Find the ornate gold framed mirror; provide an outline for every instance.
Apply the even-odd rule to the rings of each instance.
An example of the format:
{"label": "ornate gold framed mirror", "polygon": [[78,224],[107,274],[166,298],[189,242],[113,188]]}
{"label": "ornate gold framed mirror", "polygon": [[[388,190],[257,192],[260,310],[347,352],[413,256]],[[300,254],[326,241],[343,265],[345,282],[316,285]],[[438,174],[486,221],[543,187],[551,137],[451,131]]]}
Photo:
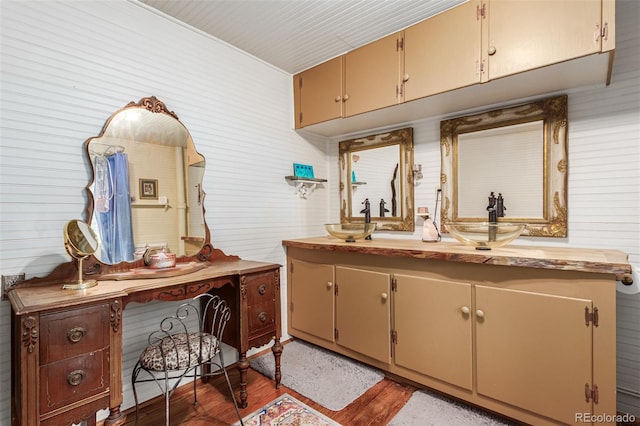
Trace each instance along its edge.
{"label": "ornate gold framed mirror", "polygon": [[567,142],[567,95],[539,100],[524,104],[441,121],[441,186],[442,192],[441,229],[446,230],[445,223],[454,222],[487,221],[487,201],[492,192],[495,197],[502,195],[505,216],[499,219],[514,223],[527,223],[522,235],[549,237],[567,237],[567,179],[568,165]]}
{"label": "ornate gold framed mirror", "polygon": [[404,128],[388,132],[339,142],[340,180],[340,196],[341,200],[340,217],[341,223],[353,223],[364,222],[365,215],[362,211],[365,205],[365,200],[369,200],[371,221],[377,224],[376,230],[413,231],[415,226],[414,209],[413,154],[413,128]]}
{"label": "ornate gold framed mirror", "polygon": [[210,234],[204,216],[204,193],[202,183],[205,167],[205,158],[197,152],[190,134],[174,112],[169,110],[163,102],[152,96],[129,104],[117,111],[108,119],[99,135],[85,141],[85,150],[92,168],[93,176],[86,189],[89,195],[88,222],[98,238],[100,248],[92,257],[93,261],[87,269],[92,273],[101,274],[106,272],[127,270],[143,264],[142,256],[148,248],[162,248],[177,255],[179,260],[206,260],[214,250],[210,243]]}

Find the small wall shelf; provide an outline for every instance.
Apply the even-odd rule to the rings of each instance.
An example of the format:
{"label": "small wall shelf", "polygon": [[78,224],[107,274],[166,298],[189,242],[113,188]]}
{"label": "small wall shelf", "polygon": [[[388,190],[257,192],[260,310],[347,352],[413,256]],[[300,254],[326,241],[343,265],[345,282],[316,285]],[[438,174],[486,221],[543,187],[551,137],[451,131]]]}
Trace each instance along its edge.
{"label": "small wall shelf", "polygon": [[327,179],[317,178],[309,178],[294,176],[285,176],[286,180],[295,184],[298,195],[302,198],[306,198],[308,194],[312,193],[315,189],[317,185],[322,183],[327,182]]}

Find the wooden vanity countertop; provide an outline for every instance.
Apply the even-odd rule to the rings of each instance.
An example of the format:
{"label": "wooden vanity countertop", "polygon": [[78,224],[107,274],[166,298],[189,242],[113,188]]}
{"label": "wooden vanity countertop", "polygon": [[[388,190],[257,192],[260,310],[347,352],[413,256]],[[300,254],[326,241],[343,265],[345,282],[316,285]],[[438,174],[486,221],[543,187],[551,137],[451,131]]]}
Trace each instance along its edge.
{"label": "wooden vanity countertop", "polygon": [[359,253],[373,255],[406,257],[455,262],[510,266],[611,274],[615,274],[618,280],[631,279],[632,268],[626,253],[616,250],[580,248],[525,246],[511,245],[490,250],[477,250],[456,242],[446,242],[428,243],[417,240],[382,238],[375,237],[371,240],[359,240],[352,244],[327,236],[283,240],[283,246],[314,250]]}

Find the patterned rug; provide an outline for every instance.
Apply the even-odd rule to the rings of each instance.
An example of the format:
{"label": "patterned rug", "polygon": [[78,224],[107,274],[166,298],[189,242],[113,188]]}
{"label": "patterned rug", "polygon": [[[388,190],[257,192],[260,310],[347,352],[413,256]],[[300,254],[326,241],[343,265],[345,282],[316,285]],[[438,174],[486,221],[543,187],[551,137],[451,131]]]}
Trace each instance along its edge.
{"label": "patterned rug", "polygon": [[[317,411],[291,396],[287,394],[284,394],[262,408],[247,416],[243,420],[245,426],[269,426],[284,425],[325,426],[340,426],[339,424]],[[240,425],[240,422],[236,422],[234,426]]]}

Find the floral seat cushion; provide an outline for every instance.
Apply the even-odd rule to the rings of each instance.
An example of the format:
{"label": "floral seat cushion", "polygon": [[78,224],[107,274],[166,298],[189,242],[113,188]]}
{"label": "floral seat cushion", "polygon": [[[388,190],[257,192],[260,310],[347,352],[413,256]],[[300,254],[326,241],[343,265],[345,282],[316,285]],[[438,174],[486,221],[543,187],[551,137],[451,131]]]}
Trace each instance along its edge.
{"label": "floral seat cushion", "polygon": [[168,371],[184,369],[195,366],[211,358],[217,354],[217,339],[210,334],[194,332],[196,333],[180,333],[165,337],[158,342],[147,347],[142,353],[140,357],[140,363],[143,368],[150,371]]}

